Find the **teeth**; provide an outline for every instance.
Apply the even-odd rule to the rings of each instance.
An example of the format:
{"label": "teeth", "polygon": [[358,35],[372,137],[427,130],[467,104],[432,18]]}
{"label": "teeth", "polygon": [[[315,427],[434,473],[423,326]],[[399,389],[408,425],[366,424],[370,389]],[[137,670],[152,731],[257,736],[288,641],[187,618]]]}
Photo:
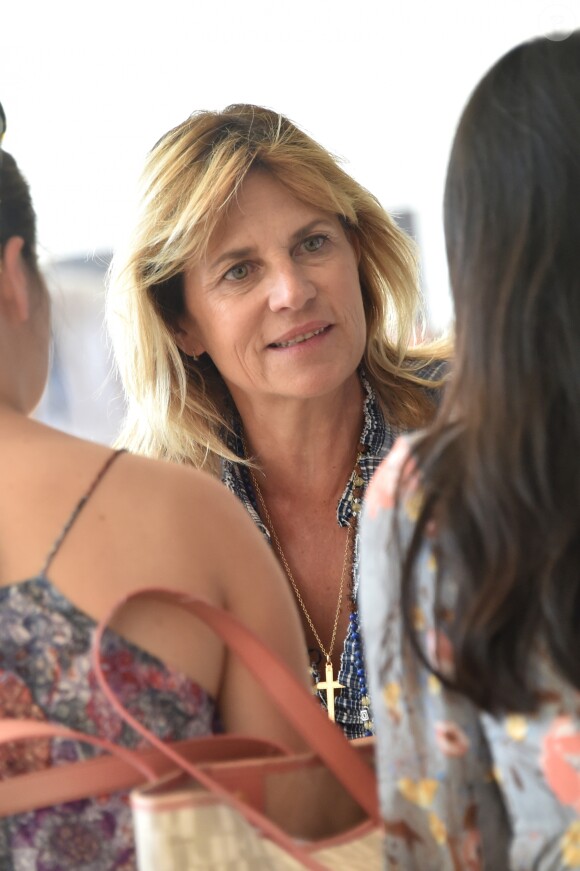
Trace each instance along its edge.
{"label": "teeth", "polygon": [[285,348],[301,343],[323,332],[325,327],[319,329],[305,334],[289,341],[277,343],[273,343],[274,347]]}

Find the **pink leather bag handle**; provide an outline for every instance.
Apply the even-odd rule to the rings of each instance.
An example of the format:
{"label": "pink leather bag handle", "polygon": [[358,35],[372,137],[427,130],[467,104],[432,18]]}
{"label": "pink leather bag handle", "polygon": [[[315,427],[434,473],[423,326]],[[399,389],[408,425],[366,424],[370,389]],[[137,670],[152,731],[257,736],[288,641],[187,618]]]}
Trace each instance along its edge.
{"label": "pink leather bag handle", "polygon": [[[91,782],[97,794],[112,791],[106,774],[118,771],[119,762],[130,780],[154,782],[158,777],[156,769],[135,752],[103,739],[67,728],[57,724],[31,720],[1,719],[0,724],[0,744],[22,740],[62,738],[90,744],[106,751],[114,757],[101,757],[82,763],[52,767],[10,778],[0,783],[0,817],[14,814],[76,798],[85,797],[87,792],[87,773],[91,772]],[[95,779],[92,773],[91,764],[99,763]]]}
{"label": "pink leather bag handle", "polygon": [[180,605],[194,614],[213,630],[247,667],[286,718],[347,791],[367,813],[376,826],[381,824],[376,779],[373,771],[357,754],[339,729],[330,722],[318,703],[296,679],[281,658],[272,651],[232,614],[196,597],[192,597],[181,591],[164,588],[143,588],[135,591],[121,599],[97,627],[92,650],[93,667],[99,684],[113,706],[127,723],[183,770],[214,794],[239,811],[247,820],[312,871],[328,871],[297,844],[294,839],[263,815],[237,798],[198,766],[191,764],[141,724],[128,712],[110,689],[102,667],[100,652],[103,633],[123,607],[139,598],[154,598]]}
{"label": "pink leather bag handle", "polygon": [[[148,781],[152,782],[174,770],[174,763],[154,748],[131,750],[84,733],[76,732],[58,724],[32,720],[0,719],[0,745],[10,742],[43,738],[68,738],[90,744],[109,752],[86,760],[46,768],[17,775],[0,782],[0,818],[54,805],[131,789]],[[187,758],[201,760],[204,764],[237,760],[241,758],[254,759],[288,755],[286,749],[273,742],[230,734],[186,739],[175,743],[176,750]]]}
{"label": "pink leather bag handle", "polygon": [[104,739],[71,729],[63,725],[41,721],[14,718],[14,719],[0,719],[0,744],[21,740],[62,738],[79,742],[87,743],[109,752],[137,771],[146,780],[154,781],[158,776],[155,770],[135,752]]}
{"label": "pink leather bag handle", "polygon": [[193,613],[215,632],[225,644],[249,670],[310,749],[323,760],[338,780],[371,818],[378,822],[380,818],[375,774],[350,745],[338,727],[331,723],[319,704],[296,679],[283,660],[263,643],[257,636],[232,614],[199,598],[166,588],[145,588],[134,591],[119,601],[97,627],[92,650],[92,665],[102,690],[123,719],[155,746],[167,747],[127,711],[110,688],[103,670],[99,652],[103,633],[120,611],[129,603],[140,598],[152,598],[173,602]]}

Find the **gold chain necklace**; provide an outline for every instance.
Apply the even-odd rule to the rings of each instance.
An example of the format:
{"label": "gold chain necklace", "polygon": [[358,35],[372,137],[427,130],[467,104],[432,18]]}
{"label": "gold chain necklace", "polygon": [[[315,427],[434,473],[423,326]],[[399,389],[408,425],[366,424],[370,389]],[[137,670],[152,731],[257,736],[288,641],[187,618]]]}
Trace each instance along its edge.
{"label": "gold chain necklace", "polygon": [[[331,639],[328,652],[325,648],[310,616],[282,548],[259,485],[251,467],[249,470],[253,486],[263,511],[265,519],[274,542],[280,558],[298,601],[319,648],[325,657],[325,680],[317,682],[313,687],[318,691],[325,691],[327,700],[327,709],[329,718],[335,721],[335,691],[345,687],[334,678],[333,668],[331,659],[335,644],[344,591],[344,585],[346,570],[349,560],[352,525],[348,525],[347,536],[340,581],[339,592]],[[359,464],[362,454],[359,446],[356,463],[351,478],[357,491],[364,482],[361,480]],[[353,510],[355,518],[360,510],[361,499],[357,497],[353,501]],[[246,457],[248,457],[248,450],[243,436],[242,441]]]}

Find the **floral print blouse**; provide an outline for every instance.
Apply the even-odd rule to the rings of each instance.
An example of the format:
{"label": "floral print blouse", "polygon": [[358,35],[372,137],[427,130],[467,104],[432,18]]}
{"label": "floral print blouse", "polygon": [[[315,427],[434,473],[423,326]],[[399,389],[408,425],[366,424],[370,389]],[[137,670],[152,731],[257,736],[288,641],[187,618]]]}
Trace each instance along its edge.
{"label": "floral print blouse", "polygon": [[[400,439],[373,479],[368,492],[362,521],[360,606],[370,688],[374,700],[381,806],[386,825],[385,868],[409,871],[555,871],[559,869],[580,869],[580,694],[558,675],[539,646],[532,659],[543,703],[533,716],[508,711],[496,717],[482,712],[463,696],[447,690],[420,662],[403,633],[399,606],[397,562],[392,539],[392,513],[395,485],[409,450],[406,439]],[[443,674],[453,668],[453,649],[442,628],[436,633],[433,614],[434,556],[427,536],[418,565],[419,595],[414,624],[425,651]],[[403,540],[408,540],[417,511],[420,488],[411,462],[405,466],[401,528]],[[454,583],[448,578],[443,588],[443,607],[453,609]]]}
{"label": "floral print blouse", "polygon": [[[95,734],[127,747],[137,748],[143,740],[120,719],[98,687],[90,663],[90,648],[95,622],[60,594],[46,577],[42,576],[0,588],[0,717],[29,718],[59,722],[80,731]],[[0,871],[132,871],[136,868],[130,807],[125,793],[78,801],[0,819]],[[103,642],[103,662],[112,678],[111,684],[125,705],[143,724],[167,741],[211,734],[214,717],[214,703],[205,691],[186,677],[172,671],[149,654],[109,631]],[[100,751],[68,740],[34,740],[24,745],[0,745],[0,778],[91,757]]]}

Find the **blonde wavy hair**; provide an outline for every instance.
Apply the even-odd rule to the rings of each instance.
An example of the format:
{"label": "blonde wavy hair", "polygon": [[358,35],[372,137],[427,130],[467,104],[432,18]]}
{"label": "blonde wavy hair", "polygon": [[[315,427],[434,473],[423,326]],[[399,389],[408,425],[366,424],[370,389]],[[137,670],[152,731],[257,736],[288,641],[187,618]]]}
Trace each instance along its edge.
{"label": "blonde wavy hair", "polygon": [[127,399],[127,416],[118,442],[134,452],[193,465],[219,474],[222,457],[240,461],[228,448],[226,435],[232,426],[232,401],[220,374],[207,354],[195,361],[178,349],[173,332],[184,309],[184,272],[205,250],[248,172],[255,168],[266,169],[297,198],[340,217],[345,227],[357,237],[360,254],[359,272],[367,324],[367,342],[362,364],[392,424],[407,428],[424,425],[434,410],[425,388],[437,385],[421,377],[421,367],[447,353],[442,344],[415,344],[421,308],[415,245],[371,194],[340,168],[337,159],[285,117],[265,108],[246,104],[228,106],[223,112],[199,111],[163,136],[148,155],[143,174],[138,218],[125,254],[115,255],[108,280],[107,319],[117,363]]}

